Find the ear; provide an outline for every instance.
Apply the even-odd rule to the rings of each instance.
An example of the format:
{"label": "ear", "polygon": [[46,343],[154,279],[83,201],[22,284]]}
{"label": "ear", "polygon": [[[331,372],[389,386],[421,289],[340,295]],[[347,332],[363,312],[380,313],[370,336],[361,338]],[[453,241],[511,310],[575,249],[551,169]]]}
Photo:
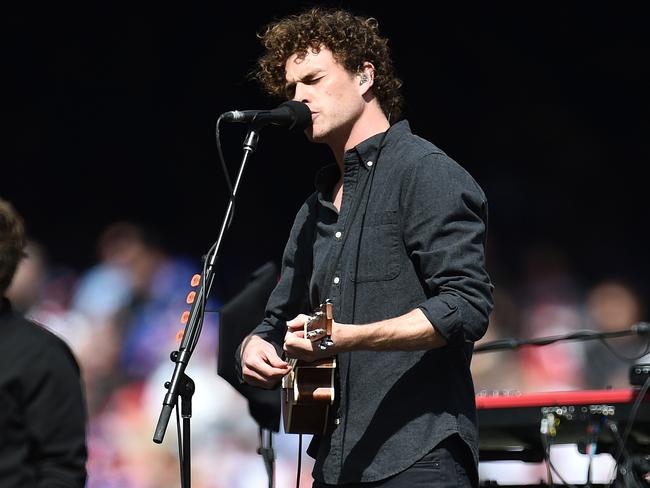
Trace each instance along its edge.
{"label": "ear", "polygon": [[357,74],[357,77],[359,81],[359,85],[362,96],[373,86],[374,82],[374,65],[369,62],[364,62],[360,70]]}

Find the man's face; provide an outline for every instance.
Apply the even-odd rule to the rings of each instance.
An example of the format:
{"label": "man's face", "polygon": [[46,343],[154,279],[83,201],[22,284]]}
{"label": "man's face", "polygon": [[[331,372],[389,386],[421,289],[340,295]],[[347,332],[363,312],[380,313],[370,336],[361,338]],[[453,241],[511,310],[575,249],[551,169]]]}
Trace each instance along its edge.
{"label": "man's face", "polygon": [[348,71],[336,61],[332,53],[329,49],[322,47],[319,51],[309,50],[305,56],[295,54],[288,58],[285,69],[287,84],[287,96],[294,100],[306,103],[312,112],[312,127],[306,130],[306,134],[312,141],[333,144],[344,142],[350,131],[352,126],[363,110],[363,91],[358,84],[358,77]]}

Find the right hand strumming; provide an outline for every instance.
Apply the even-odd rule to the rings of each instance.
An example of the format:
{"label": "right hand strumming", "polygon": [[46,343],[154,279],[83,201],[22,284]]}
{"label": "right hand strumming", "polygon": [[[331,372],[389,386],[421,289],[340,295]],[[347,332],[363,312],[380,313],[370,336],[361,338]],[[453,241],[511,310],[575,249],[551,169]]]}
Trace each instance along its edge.
{"label": "right hand strumming", "polygon": [[290,365],[279,357],[273,345],[258,336],[253,335],[247,338],[244,343],[241,358],[242,372],[244,381],[250,385],[269,389],[274,387],[291,369]]}

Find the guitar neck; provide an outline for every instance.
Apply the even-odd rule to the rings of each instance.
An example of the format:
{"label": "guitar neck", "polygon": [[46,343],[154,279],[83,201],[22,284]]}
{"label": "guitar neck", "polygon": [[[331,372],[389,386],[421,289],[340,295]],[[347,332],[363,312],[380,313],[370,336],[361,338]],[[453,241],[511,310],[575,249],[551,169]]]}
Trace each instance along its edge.
{"label": "guitar neck", "polygon": [[[327,301],[321,305],[308,320],[304,322],[303,329],[304,337],[307,338],[309,332],[315,329],[320,328],[324,329],[326,337],[330,337],[332,333],[332,322],[333,318],[332,303]],[[294,358],[289,358],[288,363],[292,368],[296,366],[298,360]]]}

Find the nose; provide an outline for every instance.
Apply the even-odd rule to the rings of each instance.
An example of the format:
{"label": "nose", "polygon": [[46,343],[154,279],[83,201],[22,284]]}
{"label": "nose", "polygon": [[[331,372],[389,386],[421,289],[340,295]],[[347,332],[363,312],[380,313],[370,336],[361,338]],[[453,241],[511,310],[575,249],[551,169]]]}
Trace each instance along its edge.
{"label": "nose", "polygon": [[307,87],[302,83],[297,83],[295,87],[295,90],[293,99],[294,101],[298,101],[304,103],[308,103],[309,99]]}

